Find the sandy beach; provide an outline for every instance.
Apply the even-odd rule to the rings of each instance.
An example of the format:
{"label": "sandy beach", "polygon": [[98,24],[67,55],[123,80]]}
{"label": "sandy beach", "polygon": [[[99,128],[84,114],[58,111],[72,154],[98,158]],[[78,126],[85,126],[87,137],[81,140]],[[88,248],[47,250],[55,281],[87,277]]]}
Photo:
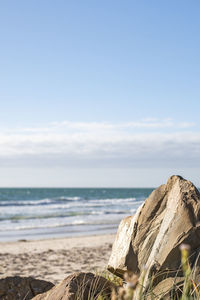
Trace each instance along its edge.
{"label": "sandy beach", "polygon": [[102,235],[79,237],[56,239],[51,239],[32,241],[25,240],[14,242],[0,242],[0,270],[1,278],[18,275],[19,276],[32,276],[39,279],[50,281],[55,284],[62,280],[71,273],[79,271],[100,271],[105,269],[108,261],[115,235],[112,234]]}

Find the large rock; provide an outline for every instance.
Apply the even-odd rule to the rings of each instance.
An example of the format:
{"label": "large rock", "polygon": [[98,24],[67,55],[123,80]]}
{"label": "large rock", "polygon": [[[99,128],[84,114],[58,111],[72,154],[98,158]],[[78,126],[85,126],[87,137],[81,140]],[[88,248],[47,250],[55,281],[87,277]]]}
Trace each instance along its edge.
{"label": "large rock", "polygon": [[179,246],[183,243],[190,245],[192,254],[191,259],[191,264],[196,260],[200,245],[200,194],[194,185],[189,181],[184,180],[181,176],[172,176],[165,185],[160,186],[158,189],[154,190],[144,203],[138,210],[135,216],[129,217],[125,219],[120,223],[117,235],[113,247],[110,259],[108,265],[108,269],[117,275],[122,277],[125,271],[129,270],[140,275],[145,268],[145,276],[144,285],[148,287],[148,280],[153,273],[166,274],[158,276],[154,282],[155,287],[163,278],[167,274],[172,277],[176,275],[181,263]]}
{"label": "large rock", "polygon": [[37,296],[32,299],[35,300],[78,300],[76,299],[84,300],[93,299],[93,300],[97,299],[99,295],[101,295],[106,298],[106,297],[110,298],[112,290],[115,286],[111,282],[100,276],[96,276],[91,273],[83,273],[79,272],[81,273],[76,273],[69,276],[65,279],[59,284],[46,293]]}
{"label": "large rock", "polygon": [[182,289],[183,291],[184,279],[183,277],[169,277],[165,279],[164,279],[155,286],[150,292],[148,296],[147,295],[147,300],[152,300],[152,294],[154,295],[154,299],[158,300],[162,300],[181,299],[182,294],[181,293]]}
{"label": "large rock", "polygon": [[27,300],[31,299],[38,294],[46,292],[54,286],[52,283],[46,281],[40,280],[35,279],[31,277],[23,277],[15,276],[13,277],[8,277],[1,279],[0,280],[0,299],[3,300]]}

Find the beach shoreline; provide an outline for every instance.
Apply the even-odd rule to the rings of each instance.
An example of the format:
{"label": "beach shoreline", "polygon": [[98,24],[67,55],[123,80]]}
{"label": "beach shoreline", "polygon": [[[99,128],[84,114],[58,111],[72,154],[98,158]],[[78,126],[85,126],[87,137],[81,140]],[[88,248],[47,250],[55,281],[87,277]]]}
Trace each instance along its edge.
{"label": "beach shoreline", "polygon": [[1,279],[10,276],[31,276],[40,279],[50,281],[55,284],[59,282],[72,273],[81,271],[85,272],[89,271],[96,272],[100,272],[106,269],[108,261],[111,251],[115,236],[115,234],[102,234],[104,235],[80,236],[76,237],[54,238],[35,240],[24,240],[18,241],[0,242],[0,271]]}

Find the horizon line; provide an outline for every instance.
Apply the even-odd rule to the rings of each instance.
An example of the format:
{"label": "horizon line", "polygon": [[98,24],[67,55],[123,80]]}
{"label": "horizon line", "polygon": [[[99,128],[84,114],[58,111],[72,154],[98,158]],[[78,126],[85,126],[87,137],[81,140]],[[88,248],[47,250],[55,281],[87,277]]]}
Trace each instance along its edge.
{"label": "horizon line", "polygon": [[0,189],[4,189],[8,188],[13,189],[21,189],[19,188],[28,189],[26,188],[35,189],[39,189],[37,188],[46,189],[52,189],[56,188],[63,189],[130,189],[135,188],[140,189],[144,188],[153,189],[157,187],[146,187],[148,186],[140,187],[121,187],[123,186],[117,187],[88,187],[90,186],[86,187],[65,187],[61,186],[55,187],[56,186],[51,187],[39,186],[32,186],[34,187],[28,186],[3,186],[1,187],[0,185]]}

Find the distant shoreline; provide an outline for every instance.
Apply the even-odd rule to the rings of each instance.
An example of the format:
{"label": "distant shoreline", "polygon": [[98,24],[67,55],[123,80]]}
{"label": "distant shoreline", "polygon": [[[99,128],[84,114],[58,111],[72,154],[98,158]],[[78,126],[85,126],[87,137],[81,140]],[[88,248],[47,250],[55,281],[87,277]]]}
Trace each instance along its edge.
{"label": "distant shoreline", "polygon": [[76,225],[76,231],[67,231],[75,226],[48,228],[34,229],[25,230],[0,232],[0,243],[13,243],[25,240],[29,242],[34,241],[51,240],[80,238],[96,236],[109,235],[116,234],[119,223],[115,224],[107,224],[103,226],[99,227],[95,225],[85,226],[87,225]]}

